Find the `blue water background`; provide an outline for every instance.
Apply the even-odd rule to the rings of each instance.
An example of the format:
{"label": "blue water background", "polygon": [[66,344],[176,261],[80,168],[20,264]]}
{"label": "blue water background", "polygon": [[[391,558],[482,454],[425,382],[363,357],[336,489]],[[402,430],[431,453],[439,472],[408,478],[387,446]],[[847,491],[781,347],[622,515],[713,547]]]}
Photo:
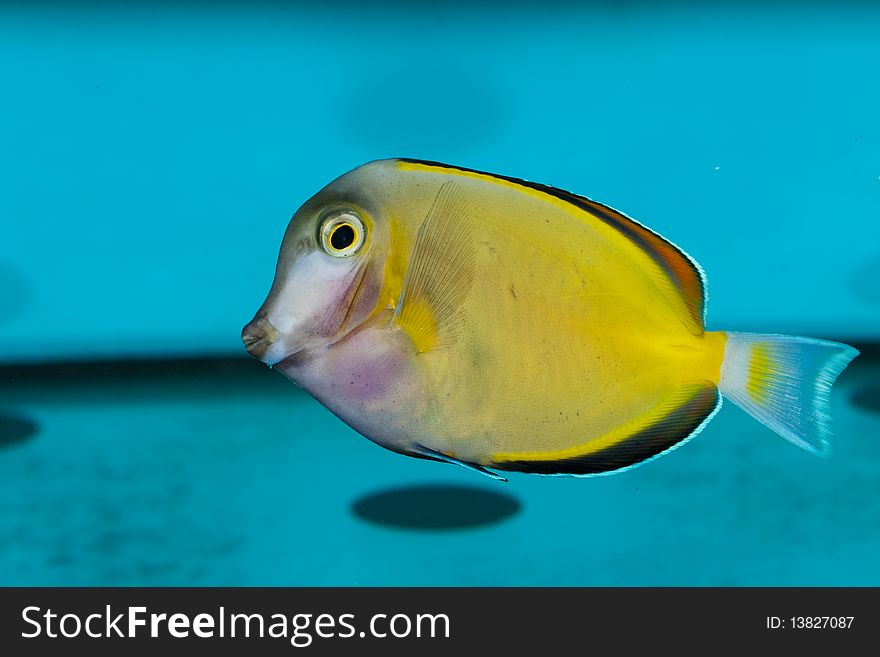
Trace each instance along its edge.
{"label": "blue water background", "polygon": [[236,330],[267,291],[283,228],[297,206],[335,176],[373,158],[402,156],[437,160],[553,184],[616,206],[669,237],[701,262],[710,280],[710,326],[725,329],[752,329],[868,337],[877,333],[880,297],[868,280],[880,280],[880,84],[880,10],[867,3],[818,5],[646,3],[514,5],[455,2],[422,8],[337,2],[319,5],[143,3],[117,9],[110,3],[38,3],[0,6],[0,220],[4,228],[0,248],[0,358],[23,360],[95,354],[239,353]]}
{"label": "blue water background", "polygon": [[[709,328],[785,332],[870,343],[880,338],[880,10],[868,3],[591,3],[445,3],[421,7],[343,3],[134,3],[35,3],[0,4],[0,366],[0,471],[0,584],[710,584],[880,584],[880,396],[878,360],[867,358],[844,376],[833,400],[838,457],[825,463],[793,448],[728,403],[700,437],[671,456],[622,476],[585,480],[515,477],[504,486],[451,467],[395,456],[364,440],[289,383],[256,363],[202,359],[243,355],[238,334],[268,291],[283,227],[298,205],[331,179],[366,160],[397,155],[437,160],[553,184],[616,206],[677,242],[701,263],[710,278]],[[141,358],[102,370],[94,360]],[[425,498],[425,483],[440,491]]]}

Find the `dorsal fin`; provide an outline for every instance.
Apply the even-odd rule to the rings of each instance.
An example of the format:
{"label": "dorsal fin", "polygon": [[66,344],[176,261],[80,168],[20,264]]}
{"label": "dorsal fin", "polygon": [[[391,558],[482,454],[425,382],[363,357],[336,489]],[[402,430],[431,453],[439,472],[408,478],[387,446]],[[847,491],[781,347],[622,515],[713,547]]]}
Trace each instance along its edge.
{"label": "dorsal fin", "polygon": [[399,302],[395,314],[395,319],[400,327],[406,331],[419,353],[446,346],[460,334],[464,320],[460,308],[472,286],[475,273],[475,248],[473,238],[472,222],[459,186],[451,180],[443,184],[419,229],[407,269]]}
{"label": "dorsal fin", "polygon": [[681,319],[692,333],[699,335],[704,332],[706,287],[705,276],[698,264],[681,249],[668,240],[619,211],[579,195],[546,185],[517,178],[434,162],[403,158],[399,162],[460,172],[466,175],[510,183],[543,193],[566,202],[615,229],[633,243],[648,256],[659,269],[662,276],[668,283],[667,288],[682,301],[686,313]]}
{"label": "dorsal fin", "polygon": [[573,202],[608,224],[614,227],[636,244],[657,263],[682,298],[690,316],[689,329],[698,335],[703,333],[705,318],[705,294],[706,288],[705,275],[697,263],[681,249],[667,239],[617,210],[579,195],[563,192],[569,196]]}

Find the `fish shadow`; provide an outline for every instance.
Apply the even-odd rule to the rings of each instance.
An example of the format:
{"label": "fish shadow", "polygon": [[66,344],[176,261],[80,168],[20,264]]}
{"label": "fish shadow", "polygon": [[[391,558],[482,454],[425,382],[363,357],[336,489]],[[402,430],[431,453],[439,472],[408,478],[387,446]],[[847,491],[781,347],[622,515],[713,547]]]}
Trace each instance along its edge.
{"label": "fish shadow", "polygon": [[473,486],[446,484],[428,484],[385,489],[367,494],[352,502],[351,511],[355,516],[372,524],[400,529],[438,531],[473,528],[494,524],[514,515],[522,509],[521,503],[512,496]]}

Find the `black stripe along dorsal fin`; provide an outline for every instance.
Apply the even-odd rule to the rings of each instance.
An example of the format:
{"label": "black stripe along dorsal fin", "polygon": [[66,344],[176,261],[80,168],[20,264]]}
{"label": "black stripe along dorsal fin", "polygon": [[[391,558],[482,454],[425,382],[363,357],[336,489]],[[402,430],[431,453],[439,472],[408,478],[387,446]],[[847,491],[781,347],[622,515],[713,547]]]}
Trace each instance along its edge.
{"label": "black stripe along dorsal fin", "polygon": [[705,277],[697,263],[681,249],[655,232],[617,210],[587,198],[558,188],[513,177],[430,161],[406,158],[398,158],[402,162],[476,174],[501,180],[535,190],[567,202],[617,230],[640,248],[660,269],[683,301],[688,316],[684,320],[691,332],[697,335],[702,334],[705,320]]}

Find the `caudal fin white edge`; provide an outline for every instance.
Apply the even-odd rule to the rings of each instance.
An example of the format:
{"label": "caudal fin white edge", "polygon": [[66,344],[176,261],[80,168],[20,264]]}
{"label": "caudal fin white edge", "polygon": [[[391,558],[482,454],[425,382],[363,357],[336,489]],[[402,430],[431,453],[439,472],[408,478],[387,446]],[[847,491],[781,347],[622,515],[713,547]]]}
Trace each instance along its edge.
{"label": "caudal fin white edge", "polygon": [[842,371],[860,353],[851,346],[837,342],[793,336],[728,332],[719,387],[723,395],[761,422],[790,442],[820,457],[829,458],[833,452],[830,407],[830,395],[833,384]]}

